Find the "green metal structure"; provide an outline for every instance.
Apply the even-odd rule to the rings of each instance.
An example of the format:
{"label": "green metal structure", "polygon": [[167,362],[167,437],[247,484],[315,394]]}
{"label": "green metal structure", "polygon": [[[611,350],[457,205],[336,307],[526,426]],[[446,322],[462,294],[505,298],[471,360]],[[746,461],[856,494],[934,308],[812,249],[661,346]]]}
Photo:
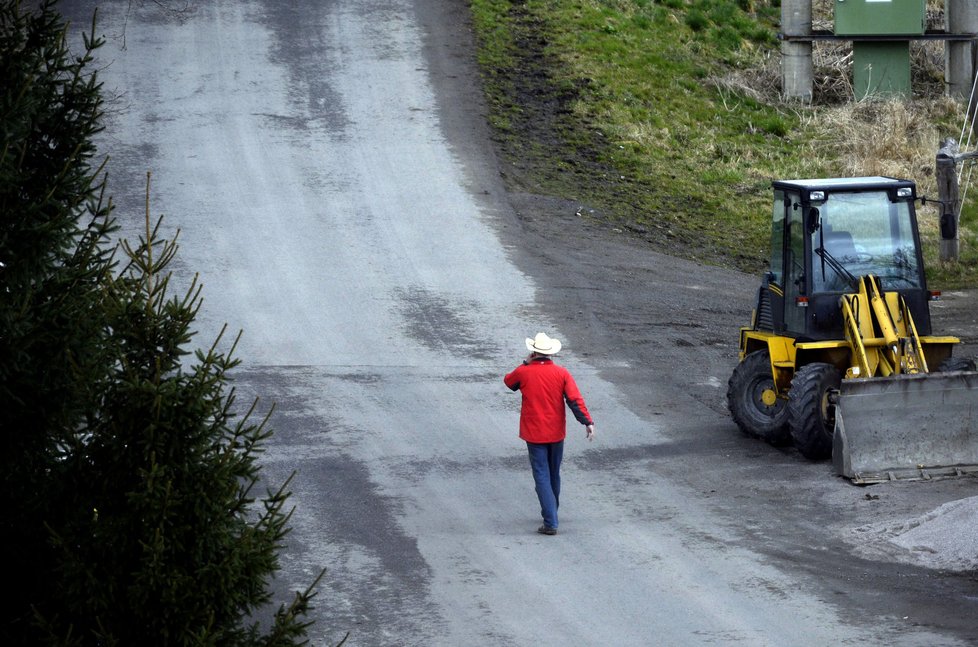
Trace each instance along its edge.
{"label": "green metal structure", "polygon": [[835,0],[835,34],[839,36],[893,36],[902,35],[911,36],[924,34],[926,19],[926,0]]}
{"label": "green metal structure", "polygon": [[835,35],[853,37],[853,81],[855,98],[896,96],[909,97],[911,93],[909,38],[924,34],[926,25],[926,0],[835,0]]}

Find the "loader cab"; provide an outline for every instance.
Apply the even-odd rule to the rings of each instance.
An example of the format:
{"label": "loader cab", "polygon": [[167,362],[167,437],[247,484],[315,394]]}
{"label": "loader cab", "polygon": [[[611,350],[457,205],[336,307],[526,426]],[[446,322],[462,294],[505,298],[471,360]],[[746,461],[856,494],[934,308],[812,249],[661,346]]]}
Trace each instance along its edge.
{"label": "loader cab", "polygon": [[916,190],[912,181],[883,177],[849,178],[775,181],[772,213],[771,264],[765,286],[768,311],[762,326],[778,333],[804,340],[842,339],[843,335],[840,295],[856,291],[858,278],[870,274],[879,278],[885,290],[899,292],[907,302],[920,334],[930,334],[929,295],[926,286],[914,205]]}

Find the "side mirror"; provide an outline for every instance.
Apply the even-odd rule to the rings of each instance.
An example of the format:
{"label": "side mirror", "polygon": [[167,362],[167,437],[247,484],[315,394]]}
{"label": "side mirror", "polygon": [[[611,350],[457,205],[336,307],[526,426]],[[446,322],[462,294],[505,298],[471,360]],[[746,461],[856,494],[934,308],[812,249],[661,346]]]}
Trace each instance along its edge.
{"label": "side mirror", "polygon": [[809,234],[811,234],[818,230],[820,226],[820,213],[818,209],[813,207],[809,210],[806,224],[806,228]]}

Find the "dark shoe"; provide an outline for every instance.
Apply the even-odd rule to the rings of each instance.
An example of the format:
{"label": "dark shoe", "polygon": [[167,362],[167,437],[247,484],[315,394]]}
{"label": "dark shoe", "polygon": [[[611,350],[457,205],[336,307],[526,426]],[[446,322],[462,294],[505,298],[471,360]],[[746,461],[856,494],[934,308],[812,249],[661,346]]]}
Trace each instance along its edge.
{"label": "dark shoe", "polygon": [[538,533],[546,535],[555,535],[558,533],[556,528],[549,527],[545,525],[541,525],[537,530]]}

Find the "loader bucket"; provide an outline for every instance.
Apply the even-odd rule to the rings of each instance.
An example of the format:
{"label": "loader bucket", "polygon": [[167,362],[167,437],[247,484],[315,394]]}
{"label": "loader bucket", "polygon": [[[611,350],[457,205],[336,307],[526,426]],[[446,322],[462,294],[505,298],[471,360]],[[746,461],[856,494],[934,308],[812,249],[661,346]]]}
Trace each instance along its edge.
{"label": "loader bucket", "polygon": [[978,472],[978,372],[967,371],[894,376],[881,378],[843,380],[836,404],[833,450],[833,464],[838,473],[858,484],[877,483],[890,480],[940,478]]}

